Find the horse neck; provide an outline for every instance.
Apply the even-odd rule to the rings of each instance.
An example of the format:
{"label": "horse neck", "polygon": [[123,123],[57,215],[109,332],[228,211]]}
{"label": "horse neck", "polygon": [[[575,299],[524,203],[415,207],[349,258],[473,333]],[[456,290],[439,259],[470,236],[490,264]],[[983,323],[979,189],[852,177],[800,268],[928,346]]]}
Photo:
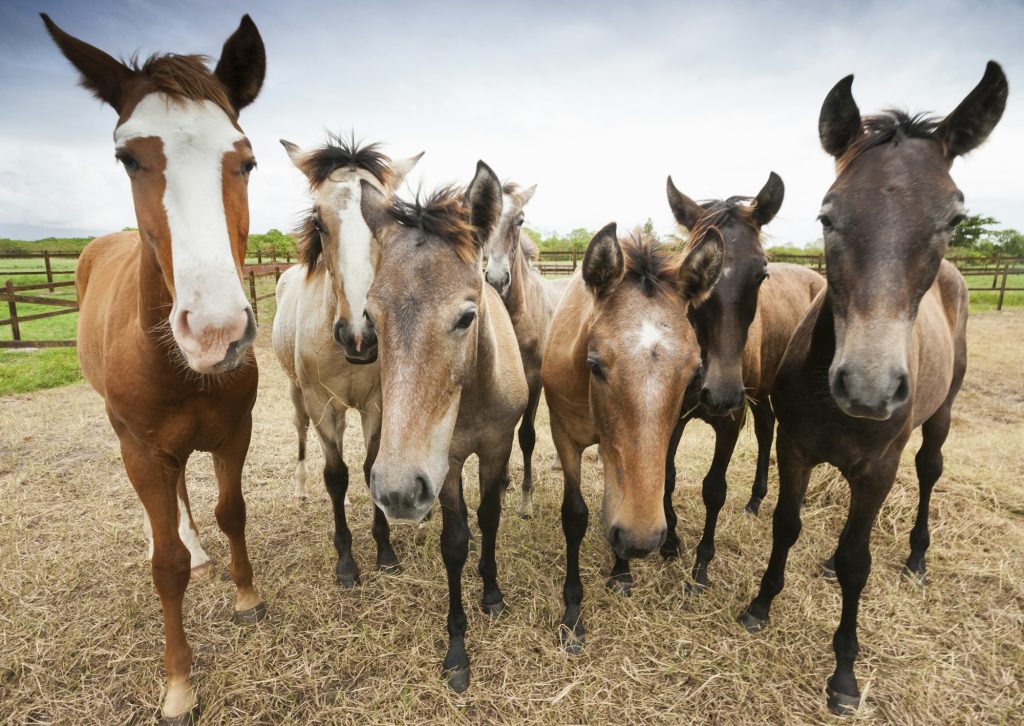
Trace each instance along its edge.
{"label": "horse neck", "polygon": [[515,257],[511,272],[512,277],[509,289],[505,299],[505,303],[510,315],[514,319],[521,313],[526,306],[528,301],[527,288],[531,281],[532,268],[530,267],[526,251],[518,239]]}
{"label": "horse neck", "polygon": [[161,337],[162,333],[156,331],[167,322],[173,302],[171,295],[166,286],[163,274],[154,251],[151,246],[140,240],[140,250],[138,285],[138,310],[140,327],[147,338],[154,340]]}
{"label": "horse neck", "polygon": [[476,365],[476,374],[475,383],[480,386],[481,391],[487,390],[496,373],[499,353],[494,326],[494,313],[491,309],[488,291],[493,289],[484,280],[483,287],[484,293],[481,297],[478,313]]}

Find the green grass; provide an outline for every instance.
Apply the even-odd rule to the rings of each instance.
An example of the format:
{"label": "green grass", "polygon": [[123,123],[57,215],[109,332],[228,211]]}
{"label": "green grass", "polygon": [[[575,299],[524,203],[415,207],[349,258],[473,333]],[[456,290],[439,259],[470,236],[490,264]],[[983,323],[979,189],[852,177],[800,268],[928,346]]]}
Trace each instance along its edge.
{"label": "green grass", "polygon": [[74,348],[56,348],[58,349],[18,350],[0,350],[0,396],[27,392],[66,385],[80,381],[82,377]]}

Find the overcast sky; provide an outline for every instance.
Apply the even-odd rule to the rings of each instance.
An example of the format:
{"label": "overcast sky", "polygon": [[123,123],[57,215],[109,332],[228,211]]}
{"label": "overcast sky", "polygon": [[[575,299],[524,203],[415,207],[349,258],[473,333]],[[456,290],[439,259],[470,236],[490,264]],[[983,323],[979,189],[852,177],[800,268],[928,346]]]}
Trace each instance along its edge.
{"label": "overcast sky", "polygon": [[62,28],[118,57],[160,51],[199,52],[215,57],[245,11],[251,13],[267,45],[268,74],[260,97],[239,119],[260,161],[250,183],[251,230],[290,229],[308,202],[304,182],[276,140],[283,137],[306,147],[322,142],[326,128],[384,142],[394,158],[427,151],[410,180],[412,186],[467,180],[481,157],[502,177],[539,187],[527,210],[528,224],[542,230],[595,229],[614,219],[624,228],[651,218],[661,233],[674,229],[663,191],[669,173],[682,191],[697,199],[756,193],[773,169],[786,183],[786,201],[768,231],[772,242],[804,244],[820,236],[815,218],[834,169],[817,142],[817,117],[824,95],[839,78],[855,72],[854,94],[863,113],[889,106],[946,114],[976,85],[989,58],[1002,62],[1011,90],[1006,113],[987,144],[954,165],[953,175],[973,211],[988,213],[1007,225],[1024,230],[1024,49],[1024,3],[1011,1],[791,3],[767,2],[426,2],[152,2],[148,0],[0,2],[0,236],[92,235],[135,225],[127,177],[113,159],[114,112],[74,85],[78,76],[47,36],[36,12],[45,9]]}

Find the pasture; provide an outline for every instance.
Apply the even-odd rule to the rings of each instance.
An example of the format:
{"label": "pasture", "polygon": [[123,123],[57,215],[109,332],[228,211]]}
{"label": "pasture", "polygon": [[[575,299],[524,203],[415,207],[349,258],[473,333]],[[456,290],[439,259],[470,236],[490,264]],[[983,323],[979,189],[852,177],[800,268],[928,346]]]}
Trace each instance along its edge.
{"label": "pasture", "polygon": [[[631,598],[612,595],[603,588],[611,560],[600,528],[601,469],[591,450],[584,458],[584,489],[592,514],[581,557],[588,639],[583,655],[568,657],[557,644],[565,545],[558,517],[561,489],[543,403],[538,418],[534,519],[521,521],[507,505],[498,540],[499,579],[509,608],[493,622],[479,610],[475,547],[464,573],[473,681],[465,695],[452,694],[438,675],[445,646],[446,581],[438,547],[440,516],[423,530],[396,526],[393,539],[403,570],[395,576],[373,572],[372,507],[361,476],[362,438],[350,415],[346,456],[352,475],[350,519],[363,586],[346,592],[334,585],[330,505],[317,474],[321,458],[311,440],[311,498],[301,507],[290,502],[295,445],[285,379],[270,350],[268,313],[256,347],[262,373],[245,478],[251,561],[271,614],[263,624],[246,629],[232,624],[226,543],[213,518],[216,488],[208,455],[195,455],[188,474],[195,518],[215,565],[213,577],[189,584],[184,622],[196,654],[193,678],[204,706],[204,723],[684,723],[833,723],[821,689],[834,664],[829,642],[839,616],[840,591],[817,576],[819,562],[832,553],[848,499],[846,484],[827,466],[817,469],[808,491],[802,538],[791,554],[786,588],[777,600],[769,629],[750,636],[734,620],[754,593],[768,554],[778,478],[773,464],[767,500],[757,520],[742,513],[754,471],[756,444],[748,426],[730,467],[730,493],[719,523],[718,554],[711,566],[712,590],[691,598],[683,592],[703,518],[699,487],[712,453],[711,429],[694,421],[679,449],[676,501],[685,556],[669,564],[656,557],[633,564],[636,582]],[[127,479],[99,397],[83,383],[5,398],[0,412],[0,723],[146,723],[158,712],[162,630],[142,533],[142,508]],[[877,723],[1018,723],[1024,720],[1024,501],[1022,312],[974,313],[969,324],[970,363],[945,450],[946,468],[933,497],[928,584],[921,589],[900,577],[917,501],[913,459],[921,434],[915,433],[873,534],[874,568],[862,600],[859,675],[865,694],[859,720]],[[472,464],[465,484],[471,510],[478,500]],[[513,487],[523,472],[517,446],[512,459]]]}

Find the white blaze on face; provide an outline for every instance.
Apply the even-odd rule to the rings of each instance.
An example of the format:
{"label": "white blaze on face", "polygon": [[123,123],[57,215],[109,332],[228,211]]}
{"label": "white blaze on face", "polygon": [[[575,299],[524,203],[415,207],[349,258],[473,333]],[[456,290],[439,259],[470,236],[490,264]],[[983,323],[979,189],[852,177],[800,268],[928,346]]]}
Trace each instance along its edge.
{"label": "white blaze on face", "polygon": [[163,202],[170,234],[173,265],[174,303],[170,318],[172,333],[191,366],[202,372],[208,372],[225,357],[229,345],[243,337],[249,321],[249,306],[235,267],[223,198],[223,155],[234,150],[235,143],[245,138],[224,111],[211,101],[172,100],[159,92],[142,98],[130,118],[116,129],[114,137],[118,147],[135,138],[160,138],[166,163]]}
{"label": "white blaze on face", "polygon": [[[656,357],[659,349],[669,349],[673,346],[665,337],[664,326],[650,319],[645,319],[634,335],[635,345],[634,351],[636,355],[649,359]],[[662,377],[658,375],[658,369],[648,369],[645,378],[646,395],[652,400],[662,391]]]}
{"label": "white blaze on face", "polygon": [[332,272],[343,284],[346,298],[352,317],[350,323],[354,334],[357,338],[362,336],[365,325],[364,316],[367,294],[374,278],[370,254],[373,236],[361,211],[361,194],[360,177],[354,176],[350,180],[336,185],[332,193],[333,206],[337,209],[339,220],[338,248],[335,257],[337,269]]}

